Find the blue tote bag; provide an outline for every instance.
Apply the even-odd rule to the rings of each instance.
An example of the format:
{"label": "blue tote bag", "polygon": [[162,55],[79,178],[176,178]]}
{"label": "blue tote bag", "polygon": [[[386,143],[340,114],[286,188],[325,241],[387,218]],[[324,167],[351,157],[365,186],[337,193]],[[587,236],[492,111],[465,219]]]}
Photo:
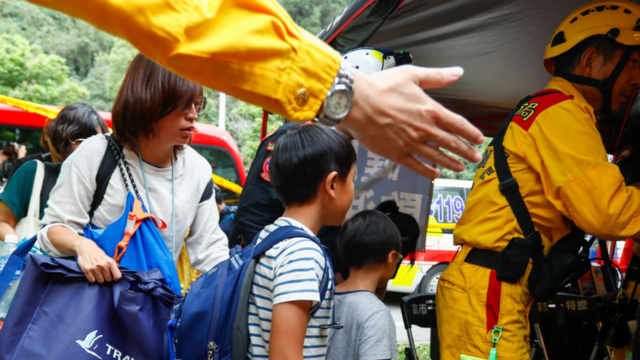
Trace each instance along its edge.
{"label": "blue tote bag", "polygon": [[93,360],[114,358],[124,360],[162,359],[163,338],[171,308],[181,298],[167,287],[159,270],[146,272],[121,269],[123,277],[120,281],[100,284],[88,282],[76,262],[36,255],[29,255],[22,279],[0,335],[0,360],[55,359]]}

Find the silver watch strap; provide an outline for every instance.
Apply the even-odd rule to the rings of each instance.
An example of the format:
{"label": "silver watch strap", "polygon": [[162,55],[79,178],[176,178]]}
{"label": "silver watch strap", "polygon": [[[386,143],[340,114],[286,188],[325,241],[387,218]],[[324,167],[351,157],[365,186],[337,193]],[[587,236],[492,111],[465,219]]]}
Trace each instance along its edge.
{"label": "silver watch strap", "polygon": [[[338,73],[335,78],[333,83],[332,88],[339,84],[345,85],[352,93],[354,88],[355,69],[352,64],[347,61],[343,59],[341,62],[340,67]],[[341,120],[334,120],[323,115],[324,101],[323,106],[314,120],[325,126],[333,127],[339,124]]]}

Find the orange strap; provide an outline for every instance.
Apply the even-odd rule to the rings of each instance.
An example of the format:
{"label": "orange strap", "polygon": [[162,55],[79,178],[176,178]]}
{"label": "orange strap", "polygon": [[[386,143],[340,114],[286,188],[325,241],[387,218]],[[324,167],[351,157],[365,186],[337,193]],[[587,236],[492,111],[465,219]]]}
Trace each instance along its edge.
{"label": "orange strap", "polygon": [[167,226],[165,222],[158,217],[152,214],[143,212],[142,203],[138,198],[134,198],[133,210],[129,213],[123,239],[117,244],[113,258],[118,264],[126,252],[129,242],[133,234],[134,234],[145,219],[151,218],[156,227],[160,230],[165,230]]}

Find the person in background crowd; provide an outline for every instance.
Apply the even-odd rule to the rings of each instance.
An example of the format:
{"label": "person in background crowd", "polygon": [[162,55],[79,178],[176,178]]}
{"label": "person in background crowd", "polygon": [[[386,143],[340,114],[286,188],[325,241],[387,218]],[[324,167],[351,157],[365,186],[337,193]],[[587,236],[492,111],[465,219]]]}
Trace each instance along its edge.
{"label": "person in background crowd", "polygon": [[52,162],[51,155],[48,143],[47,132],[47,128],[53,119],[47,119],[43,128],[39,143],[44,152],[27,155],[22,158],[18,159],[13,165],[11,170],[8,176],[7,180],[10,180],[13,175],[17,172],[20,167],[29,161],[34,160],[38,160],[44,162]]}
{"label": "person in background crowd", "polygon": [[383,213],[389,217],[399,230],[401,236],[402,248],[401,252],[404,259],[408,257],[412,266],[415,262],[415,254],[417,243],[421,233],[419,225],[416,219],[412,216],[406,213],[400,212],[397,203],[393,200],[388,200],[379,204],[375,209]]}
{"label": "person in background crowd", "polygon": [[[172,73],[139,53],[131,62],[114,103],[112,112],[114,137],[123,147],[124,162],[130,169],[133,180],[148,211],[166,222],[168,228],[160,233],[176,264],[184,241],[193,267],[200,271],[207,271],[228,256],[227,238],[218,225],[219,215],[215,202],[211,167],[207,160],[187,145],[194,131],[194,124],[206,103],[201,86]],[[96,186],[96,175],[101,164],[97,159],[107,150],[109,140],[104,136],[95,136],[82,142],[82,149],[71,155],[63,165],[58,183],[53,190],[41,224],[48,225],[39,232],[37,245],[44,251],[53,256],[76,256],[80,267],[91,283],[118,280],[121,274],[115,261],[93,241],[82,236],[86,226],[90,223],[92,228],[105,229],[120,217],[128,196],[123,175],[116,169],[111,176],[104,197],[90,219],[89,212]]]}
{"label": "person in background crowd", "polygon": [[397,357],[396,327],[390,312],[386,305],[382,302],[388,281],[395,277],[403,258],[401,237],[399,231],[389,217],[376,210],[366,210],[358,213],[342,225],[338,241],[339,255],[342,263],[349,268],[349,277],[336,287],[335,300],[335,319],[345,328],[338,330],[332,329],[329,334],[327,360],[353,359],[358,360],[392,359]]}
{"label": "person in background crowd", "polygon": [[[51,152],[52,163],[57,164],[43,180],[55,183],[59,174],[63,161],[76,150],[83,140],[97,134],[108,133],[108,129],[103,120],[93,108],[86,104],[78,103],[65,106],[53,121],[49,123],[45,131],[50,135],[46,137],[47,145]],[[42,219],[51,188],[43,187],[41,194],[32,194],[38,160],[34,160],[27,163],[16,172],[14,177],[10,179],[0,197],[0,239],[4,239],[6,234],[16,234],[15,225],[27,214],[31,197],[35,195],[40,196],[40,202],[43,206],[38,210],[38,219]],[[49,180],[47,176],[53,177]]]}
{"label": "person in background crowd", "polygon": [[220,222],[219,220],[220,227],[227,237],[229,236],[233,225],[236,212],[236,207],[229,206],[225,204],[224,199],[226,194],[216,185],[214,183],[215,196],[216,202],[220,216]]}
{"label": "person in background crowd", "polygon": [[13,142],[6,142],[3,146],[0,152],[0,166],[2,174],[2,178],[7,181],[17,160],[25,157],[27,153],[26,146]]}

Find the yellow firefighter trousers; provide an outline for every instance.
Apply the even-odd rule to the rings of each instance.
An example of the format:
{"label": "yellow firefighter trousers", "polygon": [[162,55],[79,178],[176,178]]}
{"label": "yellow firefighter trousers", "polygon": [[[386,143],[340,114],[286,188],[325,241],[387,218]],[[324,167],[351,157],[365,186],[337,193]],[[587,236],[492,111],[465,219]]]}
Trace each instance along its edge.
{"label": "yellow firefighter trousers", "polygon": [[533,301],[526,287],[526,279],[529,273],[515,285],[495,280],[495,271],[463,262],[471,247],[463,246],[459,254],[441,276],[437,290],[436,308],[441,355],[441,360],[471,360],[488,359],[492,345],[492,331],[495,326],[502,326],[502,335],[496,346],[498,360],[530,360],[529,329],[528,311]]}

